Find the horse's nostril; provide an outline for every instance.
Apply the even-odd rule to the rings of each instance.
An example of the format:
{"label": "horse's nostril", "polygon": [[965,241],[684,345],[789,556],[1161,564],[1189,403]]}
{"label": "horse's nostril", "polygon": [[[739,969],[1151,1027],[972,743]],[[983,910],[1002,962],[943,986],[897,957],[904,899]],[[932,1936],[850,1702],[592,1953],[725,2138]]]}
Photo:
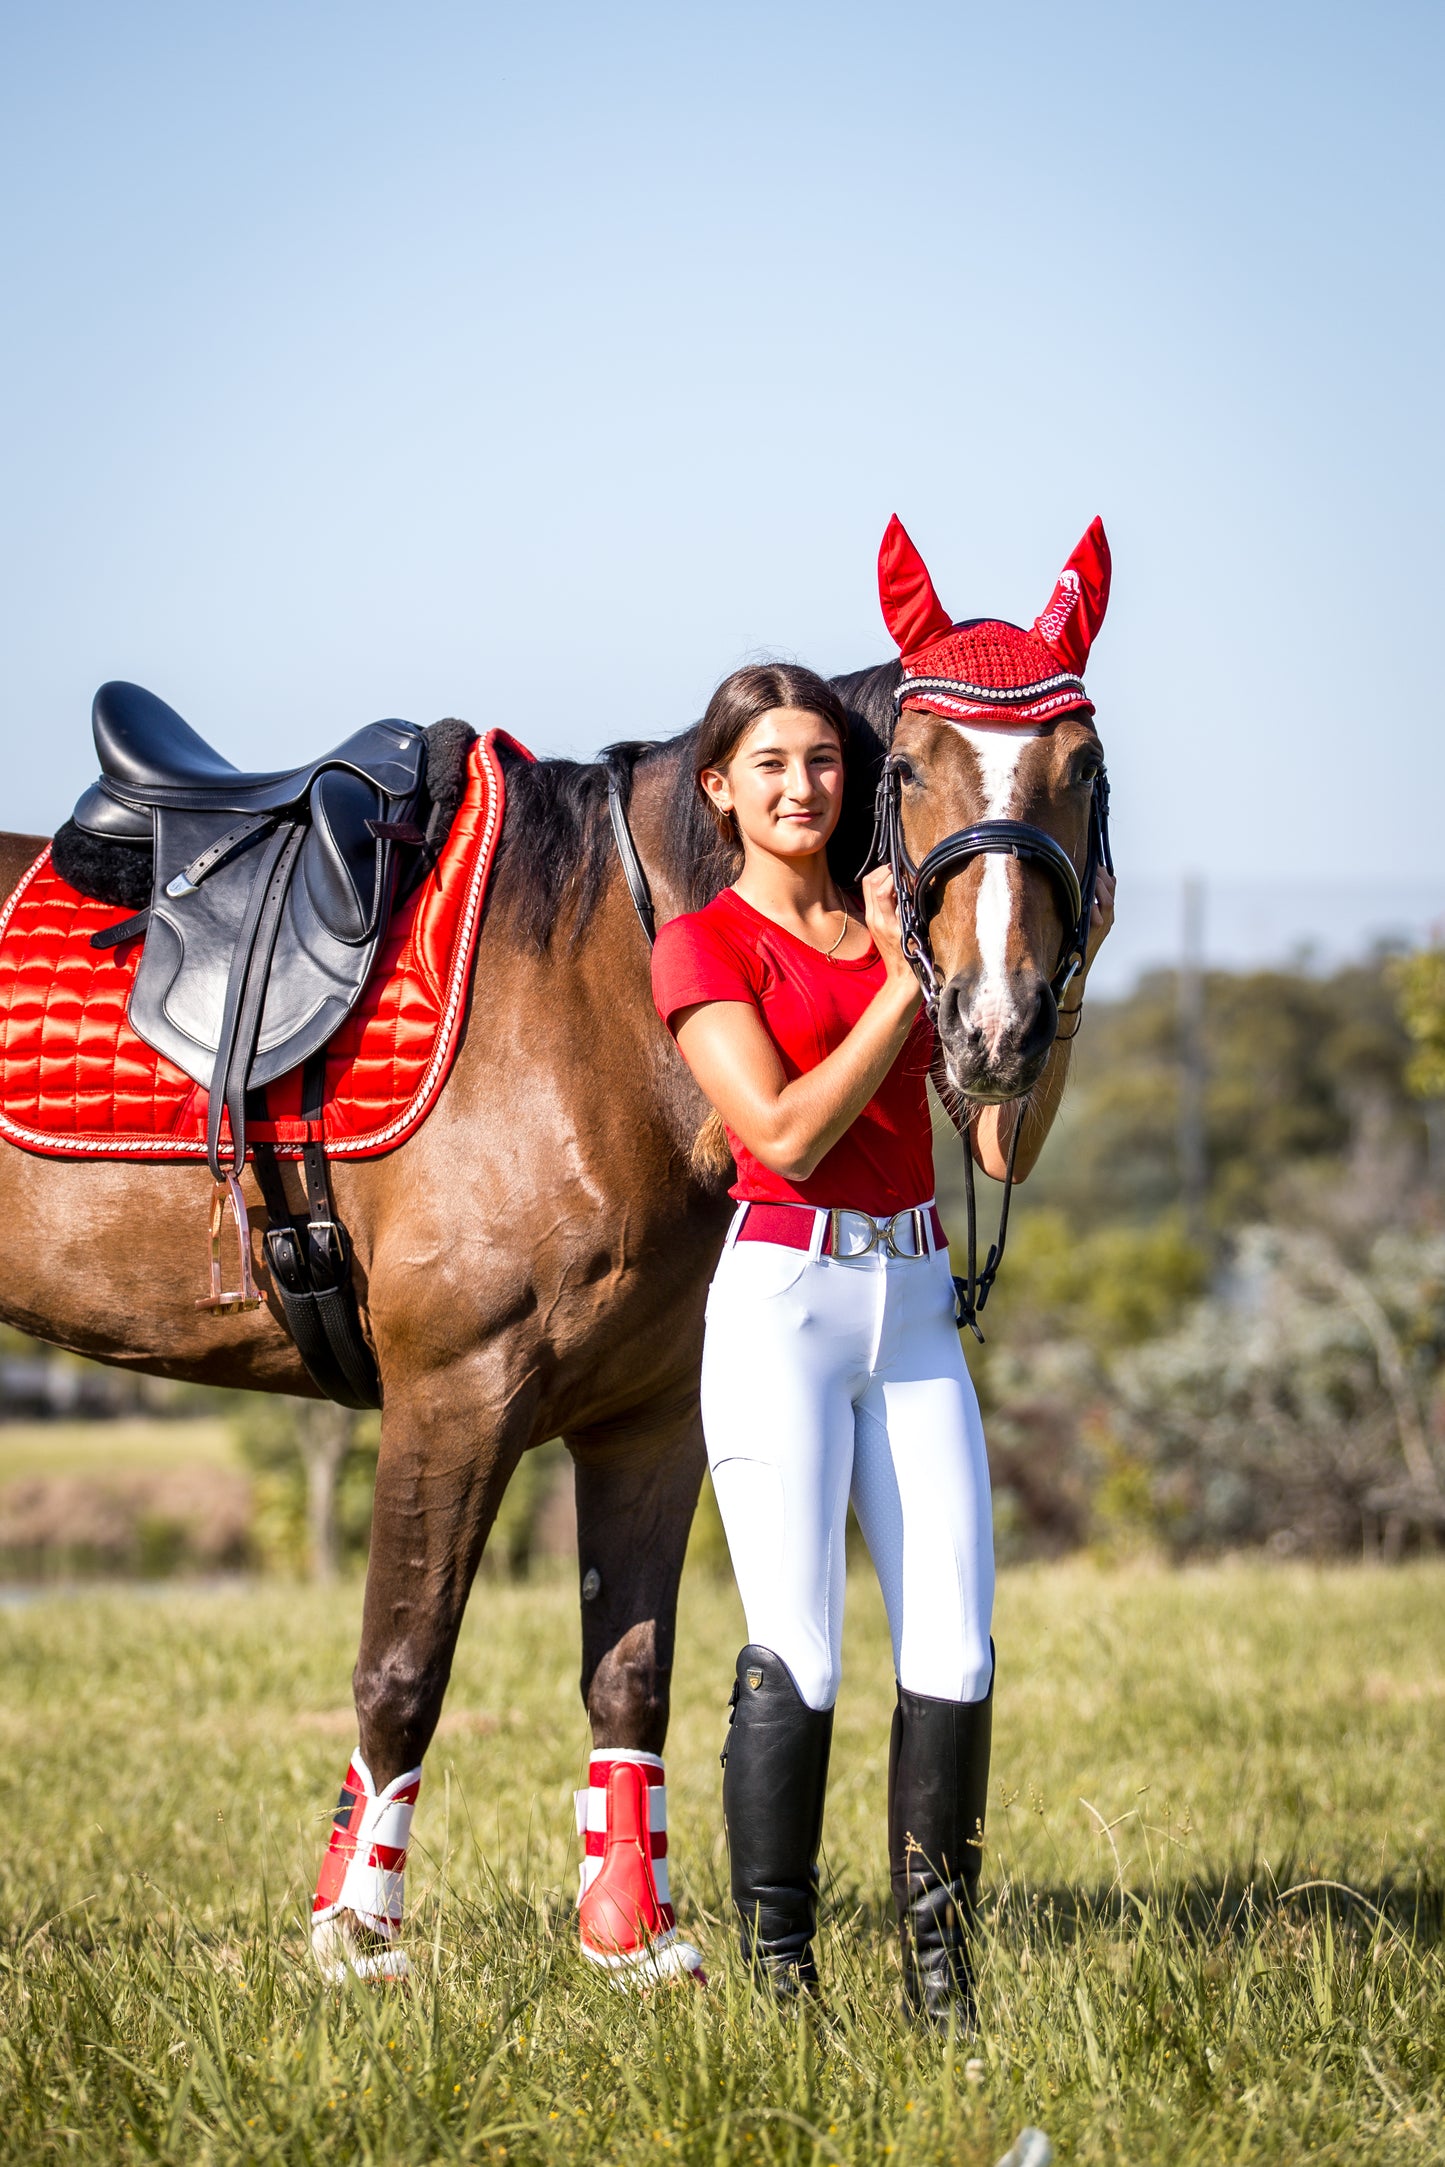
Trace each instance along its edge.
{"label": "horse's nostril", "polygon": [[1054,1041],[1058,1024],[1058,1011],[1050,986],[1042,980],[1030,1009],[1025,1006],[1023,1023],[1018,1040],[1018,1057],[1025,1062],[1045,1056]]}

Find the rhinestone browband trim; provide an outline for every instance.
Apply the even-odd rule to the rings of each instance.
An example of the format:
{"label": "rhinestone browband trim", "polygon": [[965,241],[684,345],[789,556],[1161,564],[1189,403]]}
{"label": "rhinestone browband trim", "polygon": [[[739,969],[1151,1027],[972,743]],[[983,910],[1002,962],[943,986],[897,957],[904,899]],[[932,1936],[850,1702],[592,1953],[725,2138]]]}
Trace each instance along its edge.
{"label": "rhinestone browband trim", "polygon": [[1081,677],[1068,673],[1061,673],[1029,686],[1008,690],[978,686],[962,680],[947,678],[903,677],[895,694],[895,705],[900,707],[907,698],[926,693],[957,699],[968,698],[980,704],[1006,706],[1027,704],[1063,691],[1076,691],[1082,699],[1088,699]]}

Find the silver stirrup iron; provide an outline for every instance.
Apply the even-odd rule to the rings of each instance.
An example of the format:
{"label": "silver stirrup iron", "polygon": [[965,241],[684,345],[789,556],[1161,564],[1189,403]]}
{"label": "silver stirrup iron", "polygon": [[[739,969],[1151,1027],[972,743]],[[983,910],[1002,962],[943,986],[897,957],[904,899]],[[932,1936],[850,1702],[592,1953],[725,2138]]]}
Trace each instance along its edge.
{"label": "silver stirrup iron", "polygon": [[[210,1296],[195,1299],[197,1309],[227,1314],[260,1308],[262,1302],[252,1272],[249,1217],[238,1178],[233,1172],[215,1183],[211,1197],[209,1231]],[[239,1288],[225,1291],[222,1257],[225,1215],[229,1203],[239,1250]]]}

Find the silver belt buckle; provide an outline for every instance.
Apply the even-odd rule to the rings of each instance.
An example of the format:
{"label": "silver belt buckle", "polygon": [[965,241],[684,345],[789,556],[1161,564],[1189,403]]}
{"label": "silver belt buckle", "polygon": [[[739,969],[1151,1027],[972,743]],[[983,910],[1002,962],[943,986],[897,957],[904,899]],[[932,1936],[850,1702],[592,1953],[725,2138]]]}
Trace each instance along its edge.
{"label": "silver belt buckle", "polygon": [[[886,1241],[889,1254],[896,1258],[917,1258],[927,1254],[922,1211],[921,1207],[913,1207],[893,1215],[886,1228],[879,1231]],[[899,1221],[904,1221],[912,1233],[912,1247],[903,1249],[898,1246]]]}
{"label": "silver belt buckle", "polygon": [[[834,1207],[829,1210],[829,1243],[831,1255],[836,1259],[857,1260],[871,1253],[878,1247],[883,1231],[871,1215],[856,1209],[845,1207]],[[855,1245],[853,1232],[860,1234],[866,1226],[868,1237]],[[847,1230],[845,1247],[845,1222]]]}
{"label": "silver belt buckle", "polygon": [[[905,1260],[921,1257],[927,1253],[923,1209],[917,1206],[895,1213],[890,1220],[880,1220],[861,1210],[835,1207],[829,1210],[830,1254],[842,1260],[857,1260],[883,1247],[892,1258]],[[899,1240],[900,1223],[911,1231],[912,1247],[900,1247]],[[855,1241],[854,1229],[860,1237],[865,1227],[868,1238]]]}

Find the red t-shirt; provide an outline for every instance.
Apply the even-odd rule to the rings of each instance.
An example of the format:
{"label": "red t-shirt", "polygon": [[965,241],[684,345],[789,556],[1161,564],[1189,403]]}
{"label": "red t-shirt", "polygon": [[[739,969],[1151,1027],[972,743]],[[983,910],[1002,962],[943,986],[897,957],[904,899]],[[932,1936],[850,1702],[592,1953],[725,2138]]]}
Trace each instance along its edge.
{"label": "red t-shirt", "polygon": [[[704,909],[672,920],[659,931],[653,952],[652,977],[655,1005],[670,1031],[679,1012],[706,1001],[748,1002],[756,1009],[790,1080],[813,1068],[843,1041],[885,981],[885,964],[872,944],[866,956],[852,961],[830,958],[763,915],[729,887]],[[726,1131],[738,1170],[731,1196],[753,1202],[776,1201],[861,1209],[880,1217],[927,1202],[933,1195],[932,1139],[926,1084],[933,1046],[932,1028],[923,1013],[877,1093],[807,1179],[795,1184],[761,1164],[732,1131]]]}

